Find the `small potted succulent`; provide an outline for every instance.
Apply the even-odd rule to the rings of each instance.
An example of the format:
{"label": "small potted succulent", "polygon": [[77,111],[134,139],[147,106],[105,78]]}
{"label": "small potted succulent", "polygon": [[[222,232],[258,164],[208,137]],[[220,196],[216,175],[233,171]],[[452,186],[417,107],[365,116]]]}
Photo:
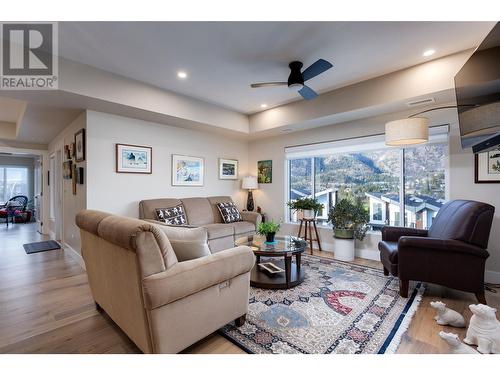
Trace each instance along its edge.
{"label": "small potted succulent", "polygon": [[319,203],[316,199],[312,198],[304,197],[306,198],[299,198],[299,199],[287,202],[288,207],[299,214],[300,212],[302,215],[302,217],[308,219],[315,218],[318,213],[324,208],[323,204]]}
{"label": "small potted succulent", "polygon": [[280,224],[273,221],[267,221],[259,224],[257,231],[257,233],[266,237],[266,242],[269,243],[274,243],[275,239],[275,234],[279,231],[280,227]]}
{"label": "small potted succulent", "polygon": [[328,215],[328,222],[332,224],[335,238],[348,239],[354,239],[363,240],[368,229],[369,218],[369,214],[363,206],[361,202],[353,202],[348,199],[342,199],[334,206],[333,206]]}

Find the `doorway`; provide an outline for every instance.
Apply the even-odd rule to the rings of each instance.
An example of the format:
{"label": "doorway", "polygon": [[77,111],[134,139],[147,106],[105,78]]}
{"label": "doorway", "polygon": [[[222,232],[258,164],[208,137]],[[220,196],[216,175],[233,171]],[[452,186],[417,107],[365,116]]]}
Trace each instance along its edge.
{"label": "doorway", "polygon": [[62,165],[62,154],[61,150],[58,150],[51,154],[49,158],[48,186],[49,188],[49,223],[50,235],[53,240],[60,241],[62,238],[62,234],[63,230],[62,225],[62,181],[61,168],[58,167]]}

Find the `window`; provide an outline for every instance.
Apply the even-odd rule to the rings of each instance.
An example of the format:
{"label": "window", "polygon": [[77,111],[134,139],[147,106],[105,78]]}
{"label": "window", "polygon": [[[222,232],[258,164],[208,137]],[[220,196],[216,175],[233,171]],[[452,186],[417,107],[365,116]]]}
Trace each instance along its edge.
{"label": "window", "polygon": [[28,175],[29,175],[27,167],[8,166],[0,166],[0,201],[7,201],[11,198],[17,195],[24,195],[29,197],[29,184]]}
{"label": "window", "polygon": [[[379,230],[383,225],[404,226],[419,228],[428,228],[445,199],[445,158],[447,150],[446,133],[433,139],[432,143],[405,149],[387,148],[379,136],[374,140],[349,140],[349,144],[342,143],[337,148],[336,141],[321,146],[315,145],[312,150],[307,147],[297,150],[287,150],[289,186],[288,200],[294,200],[303,197],[314,197],[325,207],[318,217],[319,224],[327,224],[327,218],[330,207],[339,199],[347,198],[361,201],[369,213],[372,230]],[[293,222],[297,219],[291,212],[288,219]]]}

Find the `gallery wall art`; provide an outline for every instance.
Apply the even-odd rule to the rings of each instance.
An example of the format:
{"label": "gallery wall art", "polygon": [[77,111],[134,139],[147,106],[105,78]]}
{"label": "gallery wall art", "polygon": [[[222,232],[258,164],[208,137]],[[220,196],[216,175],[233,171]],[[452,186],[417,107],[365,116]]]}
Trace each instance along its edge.
{"label": "gallery wall art", "polygon": [[70,154],[75,157],[75,162],[80,162],[85,161],[85,129],[81,129],[77,133],[76,132],[74,137],[75,141],[74,144],[71,145],[70,150]]}
{"label": "gallery wall art", "polygon": [[475,158],[475,183],[500,183],[500,150],[496,150],[473,155]]}
{"label": "gallery wall art", "polygon": [[187,156],[174,154],[172,157],[172,186],[204,186],[204,159],[200,157]]}
{"label": "gallery wall art", "polygon": [[123,144],[116,144],[116,173],[123,173],[150,174],[152,173],[152,147]]}
{"label": "gallery wall art", "polygon": [[263,161],[258,161],[258,183],[272,183],[272,160],[265,160]]}
{"label": "gallery wall art", "polygon": [[224,180],[237,180],[238,176],[238,161],[236,160],[228,159],[224,159],[220,158],[219,161],[219,179]]}

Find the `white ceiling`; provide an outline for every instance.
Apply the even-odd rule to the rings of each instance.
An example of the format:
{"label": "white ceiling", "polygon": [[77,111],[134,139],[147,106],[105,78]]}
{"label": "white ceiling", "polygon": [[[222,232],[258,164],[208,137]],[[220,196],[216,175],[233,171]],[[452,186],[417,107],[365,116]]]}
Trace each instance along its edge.
{"label": "white ceiling", "polygon": [[[297,93],[289,91],[287,87],[253,89],[248,86],[253,82],[274,81],[286,81],[289,73],[288,63],[293,60],[303,60],[305,67],[320,58],[332,61],[334,68],[308,82],[319,93],[385,74],[453,53],[477,46],[495,23],[493,22],[235,22],[65,22],[59,25],[60,55],[66,58],[193,97],[246,113],[261,111],[260,104],[265,102],[271,107],[299,99]],[[180,70],[186,71],[190,77],[181,81],[175,74]],[[423,51],[432,48],[438,52],[431,57],[422,57]]]}

